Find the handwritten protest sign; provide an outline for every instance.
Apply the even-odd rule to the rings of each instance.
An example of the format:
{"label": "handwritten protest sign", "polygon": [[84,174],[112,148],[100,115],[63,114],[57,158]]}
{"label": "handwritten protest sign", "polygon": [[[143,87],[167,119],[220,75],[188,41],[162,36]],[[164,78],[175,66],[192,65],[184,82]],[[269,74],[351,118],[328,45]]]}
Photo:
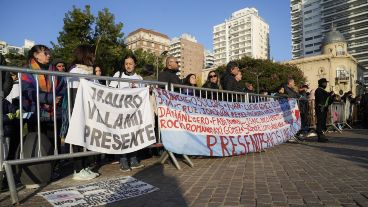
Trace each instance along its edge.
{"label": "handwritten protest sign", "polygon": [[159,125],[161,130],[163,144],[167,150],[180,154],[193,155],[218,156],[230,156],[259,151],[287,141],[300,130],[300,124],[299,109],[295,100],[290,100],[284,99],[277,101],[271,101],[256,103],[227,102],[205,99],[172,92],[162,89],[156,89],[155,92],[157,102],[158,110]]}
{"label": "handwritten protest sign", "polygon": [[153,116],[149,101],[149,93],[148,88],[135,88],[119,89],[106,87],[86,80],[81,80],[76,97],[73,111],[69,126],[68,132],[65,142],[85,147],[90,150],[104,153],[115,154],[123,154],[139,150],[156,142],[154,128]]}
{"label": "handwritten protest sign", "polygon": [[111,203],[121,200],[139,196],[159,190],[158,188],[129,176],[125,176],[127,177],[115,178],[115,179],[97,182],[84,185],[66,188],[46,192],[42,192],[38,194],[46,199],[50,203],[54,206],[59,207],[85,207],[105,205]]}

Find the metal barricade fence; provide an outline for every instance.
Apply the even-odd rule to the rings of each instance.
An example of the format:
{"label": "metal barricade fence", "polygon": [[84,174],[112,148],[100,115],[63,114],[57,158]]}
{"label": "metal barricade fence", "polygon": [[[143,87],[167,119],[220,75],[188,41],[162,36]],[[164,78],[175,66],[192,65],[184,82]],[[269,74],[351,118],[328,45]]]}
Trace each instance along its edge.
{"label": "metal barricade fence", "polygon": [[[0,120],[0,172],[5,171],[9,186],[10,195],[13,203],[19,203],[17,192],[15,186],[14,178],[12,168],[13,165],[17,165],[35,163],[88,156],[102,154],[98,152],[88,151],[84,148],[84,152],[74,152],[71,145],[68,153],[60,153],[58,149],[60,147],[57,124],[56,85],[55,83],[58,77],[63,77],[67,79],[66,86],[66,93],[68,105],[68,117],[71,118],[71,96],[70,92],[71,84],[69,79],[73,78],[78,80],[82,78],[90,80],[105,80],[107,85],[112,81],[117,81],[119,84],[125,82],[145,85],[151,87],[159,87],[169,89],[167,83],[151,81],[126,79],[102,76],[76,74],[56,71],[36,70],[6,66],[0,66],[0,72],[12,72],[18,74],[19,84],[19,109],[23,107],[22,74],[33,74],[36,80],[36,96],[37,118],[36,122],[37,128],[37,152],[34,157],[25,158],[24,153],[24,132],[23,128],[25,123],[23,116],[25,114],[22,109],[20,112],[19,125],[20,129],[19,142],[19,158],[12,160],[5,160],[3,156],[4,144],[3,120]],[[214,99],[220,101],[252,103],[265,102],[279,99],[283,97],[229,91],[203,88],[181,85],[172,84],[170,87],[171,91],[176,91],[183,94],[191,95],[209,99]],[[44,75],[51,76],[52,88],[51,92],[52,96],[53,109],[52,116],[48,121],[52,123],[53,139],[53,155],[42,154],[41,147],[41,128],[42,122],[40,108],[40,89],[38,81],[38,75]],[[180,169],[173,153],[166,151],[160,158],[162,164],[170,155],[176,167]],[[191,167],[193,164],[187,156],[183,156]],[[162,145],[160,137],[160,133],[158,133],[157,143]],[[2,78],[0,74],[0,90],[2,94]],[[0,105],[0,111],[2,114],[2,105]],[[6,98],[2,95],[1,98]]]}
{"label": "metal barricade fence", "polygon": [[348,119],[346,111],[348,106],[343,102],[335,102],[331,104],[329,108],[329,117],[327,120],[329,121],[328,125],[332,127],[340,133],[346,125],[348,127],[351,129],[352,127],[347,123],[347,119]]}
{"label": "metal barricade fence", "polygon": [[174,91],[182,94],[195,96],[208,99],[211,99],[219,101],[237,102],[250,103],[255,103],[276,100],[283,97],[272,96],[268,95],[252,94],[254,93],[237,92],[224,90],[214,89],[202,88],[184,85],[176,84],[171,84],[171,91]]}
{"label": "metal barricade fence", "polygon": [[[122,82],[126,82],[140,84],[151,87],[160,87],[168,89],[167,83],[153,81],[135,80],[101,76],[77,74],[64,72],[41,70],[35,70],[6,66],[0,66],[0,92],[1,94],[0,113],[3,114],[3,99],[5,99],[2,87],[3,86],[2,77],[3,72],[10,72],[18,74],[19,84],[19,127],[20,131],[19,140],[19,158],[12,160],[6,160],[4,154],[5,144],[3,125],[3,119],[0,120],[0,172],[4,175],[4,169],[8,181],[12,204],[19,203],[17,192],[15,186],[14,178],[12,169],[12,165],[30,164],[64,159],[67,159],[102,154],[97,152],[88,151],[84,148],[83,152],[73,152],[72,146],[70,145],[69,153],[60,153],[59,150],[60,145],[57,126],[57,118],[56,91],[56,79],[62,77],[67,79],[66,84],[66,93],[68,104],[68,115],[69,121],[71,116],[71,109],[70,105],[71,101],[70,86],[70,78],[76,79],[101,80],[105,80],[107,86],[110,81],[116,81],[120,84]],[[34,75],[36,86],[36,105],[37,109],[36,120],[37,144],[35,156],[25,158],[24,153],[24,142],[25,137],[24,126],[26,121],[23,117],[28,114],[22,110],[24,105],[23,100],[24,92],[22,89],[23,84],[22,77],[23,74],[30,74]],[[52,105],[53,109],[51,118],[45,119],[41,119],[40,101],[40,88],[38,80],[38,75],[42,75],[51,76],[52,88],[50,92],[52,95]],[[42,154],[41,125],[46,121],[53,125],[52,131],[53,137],[52,141],[54,149],[53,150],[53,155]],[[160,139],[158,136],[157,143],[160,143]]]}

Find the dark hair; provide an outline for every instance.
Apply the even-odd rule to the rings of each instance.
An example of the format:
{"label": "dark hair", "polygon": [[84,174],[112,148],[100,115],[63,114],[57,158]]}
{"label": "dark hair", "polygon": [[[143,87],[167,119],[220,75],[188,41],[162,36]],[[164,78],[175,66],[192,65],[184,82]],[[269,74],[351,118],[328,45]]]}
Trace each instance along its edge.
{"label": "dark hair", "polygon": [[43,45],[34,45],[28,52],[28,56],[27,58],[28,62],[32,59],[34,58],[34,53],[37,53],[41,51],[50,51],[50,50],[47,46]]}
{"label": "dark hair", "polygon": [[[184,82],[185,86],[186,85],[193,86],[193,85],[191,85],[190,80],[191,76],[193,76],[193,74],[196,78],[196,75],[192,73],[190,74],[189,74],[185,77]],[[194,86],[196,86],[198,85],[196,84],[194,84]]]}
{"label": "dark hair", "polygon": [[[207,81],[209,82],[211,78],[210,79],[210,74],[213,73],[214,73],[218,76],[216,77],[219,77],[219,76],[215,70],[213,70],[209,72],[207,76]],[[219,82],[219,78],[217,80],[217,82]]]}
{"label": "dark hair", "polygon": [[227,64],[226,69],[226,71],[230,73],[231,73],[231,70],[236,67],[239,67],[238,63],[234,62],[235,61],[231,61]]}
{"label": "dark hair", "polygon": [[119,62],[118,69],[117,71],[126,71],[125,66],[125,60],[130,58],[133,59],[133,60],[136,65],[137,61],[137,58],[133,55],[135,54],[129,53],[125,55]]}
{"label": "dark hair", "polygon": [[103,74],[103,70],[102,70],[101,66],[97,65],[94,65],[93,68],[93,75],[96,75],[96,71],[95,71],[97,67],[99,67],[101,71],[101,76]]}
{"label": "dark hair", "polygon": [[72,65],[79,64],[90,66],[93,66],[95,58],[95,53],[94,55],[95,49],[96,48],[92,45],[86,44],[81,44],[76,47],[74,51],[74,59]]}
{"label": "dark hair", "polygon": [[278,86],[276,89],[276,93],[279,93],[280,90],[284,88],[284,86],[282,85]]}

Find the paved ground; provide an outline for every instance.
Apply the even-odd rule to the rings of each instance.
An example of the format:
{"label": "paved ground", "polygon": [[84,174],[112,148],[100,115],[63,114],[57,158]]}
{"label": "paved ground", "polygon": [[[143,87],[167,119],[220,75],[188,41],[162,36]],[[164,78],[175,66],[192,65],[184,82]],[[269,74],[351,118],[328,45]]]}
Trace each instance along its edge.
{"label": "paved ground", "polygon": [[[288,143],[278,146],[261,153],[254,153],[244,156],[221,158],[202,158],[192,159],[196,167],[192,168],[182,164],[182,171],[176,170],[172,164],[158,165],[154,164],[157,158],[146,159],[142,162],[148,166],[143,169],[134,171],[130,173],[122,173],[117,169],[117,165],[109,164],[104,165],[99,171],[102,175],[97,180],[109,179],[119,176],[129,175],[160,188],[160,190],[146,195],[112,204],[107,206],[174,206],[301,206],[368,206],[368,130],[363,130],[346,131],[341,135],[337,133],[328,133],[331,143],[317,143],[314,138],[302,144]],[[21,190],[19,194],[21,201],[21,206],[50,206],[47,201],[35,194],[40,191],[30,190]],[[73,181],[69,176],[47,186],[40,190],[44,191],[85,183]],[[9,195],[3,192],[0,196],[0,206],[8,206],[10,202]]]}

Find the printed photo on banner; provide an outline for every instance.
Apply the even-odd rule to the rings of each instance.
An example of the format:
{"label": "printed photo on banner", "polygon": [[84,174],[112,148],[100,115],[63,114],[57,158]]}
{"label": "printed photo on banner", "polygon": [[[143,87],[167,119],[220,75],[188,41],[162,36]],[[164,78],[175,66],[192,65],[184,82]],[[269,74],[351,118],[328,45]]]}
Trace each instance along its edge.
{"label": "printed photo on banner", "polygon": [[113,154],[121,154],[133,152],[146,147],[156,142],[154,127],[153,115],[149,101],[149,88],[131,88],[123,89],[111,88],[85,80],[81,80],[77,93],[68,131],[65,142],[71,144],[82,146],[92,151]]}
{"label": "printed photo on banner", "polygon": [[285,142],[297,133],[300,128],[300,116],[298,106],[296,100],[288,99],[268,101],[256,103],[226,102],[207,99],[177,93],[162,89],[156,89],[155,92],[158,110],[158,120],[161,131],[163,144],[168,150],[179,154],[213,156],[231,156],[245,154],[251,152],[256,152]]}

